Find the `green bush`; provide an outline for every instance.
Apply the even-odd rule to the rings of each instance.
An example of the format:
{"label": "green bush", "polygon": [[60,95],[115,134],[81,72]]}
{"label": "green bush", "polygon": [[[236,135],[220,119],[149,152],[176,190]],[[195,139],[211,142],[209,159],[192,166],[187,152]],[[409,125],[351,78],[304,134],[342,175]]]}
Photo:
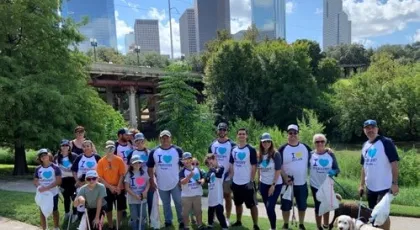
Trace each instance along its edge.
{"label": "green bush", "polygon": [[[0,148],[0,164],[14,164],[14,154],[11,149],[7,148]],[[38,163],[36,161],[36,151],[34,150],[28,149],[30,150],[26,150],[26,156],[27,164],[30,165],[38,165]]]}
{"label": "green bush", "polygon": [[406,151],[407,152],[401,151],[399,152],[400,158],[401,158],[399,164],[399,184],[402,186],[411,186],[411,187],[419,185],[420,177],[419,167],[420,163],[420,157],[417,155],[416,150],[412,149],[414,150]]}

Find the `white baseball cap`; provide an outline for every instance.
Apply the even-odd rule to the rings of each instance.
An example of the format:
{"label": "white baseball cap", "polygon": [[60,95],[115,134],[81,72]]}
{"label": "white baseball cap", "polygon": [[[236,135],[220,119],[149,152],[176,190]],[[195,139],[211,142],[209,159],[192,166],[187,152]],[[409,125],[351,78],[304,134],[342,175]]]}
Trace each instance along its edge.
{"label": "white baseball cap", "polygon": [[97,170],[89,170],[86,174],[86,176],[84,177],[89,178],[96,177],[97,179],[98,175],[96,171]]}
{"label": "white baseball cap", "polygon": [[287,128],[287,131],[292,130],[294,130],[298,132],[299,130],[298,126],[294,124],[290,124]]}

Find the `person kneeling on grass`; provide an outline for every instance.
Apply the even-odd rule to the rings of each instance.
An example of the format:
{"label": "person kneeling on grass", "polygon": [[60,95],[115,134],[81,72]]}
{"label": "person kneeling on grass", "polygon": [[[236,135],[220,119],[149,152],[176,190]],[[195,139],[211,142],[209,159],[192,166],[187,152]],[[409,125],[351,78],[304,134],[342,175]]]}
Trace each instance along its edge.
{"label": "person kneeling on grass", "polygon": [[87,215],[89,225],[91,230],[99,229],[101,224],[102,224],[104,215],[105,215],[106,205],[105,197],[107,196],[105,187],[102,183],[97,183],[98,175],[95,170],[91,170],[86,173],[86,178],[87,184],[82,187],[78,193],[76,198],[74,202],[74,206],[76,207],[80,205],[84,205],[87,210]]}
{"label": "person kneeling on grass", "polygon": [[[40,193],[44,192],[49,191],[54,195],[53,200],[53,210],[54,230],[59,230],[59,223],[58,200],[58,195],[59,191],[58,187],[61,183],[62,178],[61,177],[61,170],[57,166],[52,163],[53,157],[51,153],[47,149],[43,148],[38,151],[37,155],[37,159],[41,164],[35,169],[34,178],[34,184],[37,188]],[[40,220],[42,228],[45,230],[47,226],[46,219],[41,210],[40,213]]]}
{"label": "person kneeling on grass", "polygon": [[148,192],[150,185],[148,182],[149,178],[147,172],[143,169],[144,160],[140,156],[136,155],[130,159],[131,164],[125,176],[125,188],[128,194],[127,198],[130,210],[131,216],[132,230],[144,230],[147,222],[147,198]]}
{"label": "person kneeling on grass", "polygon": [[185,225],[185,229],[188,229],[189,221],[189,213],[193,210],[194,215],[196,218],[198,229],[204,229],[202,222],[201,200],[201,196],[203,195],[202,185],[204,181],[203,175],[199,168],[192,166],[192,154],[188,152],[183,153],[183,160],[184,168],[179,172],[180,183],[182,187],[181,193],[182,205],[182,214]]}
{"label": "person kneeling on grass", "polygon": [[213,228],[214,217],[214,213],[216,213],[217,218],[223,230],[228,229],[226,219],[224,215],[223,200],[223,195],[224,171],[225,171],[223,166],[219,166],[217,159],[215,155],[210,153],[206,156],[205,163],[208,168],[209,168],[208,172],[206,176],[206,181],[208,184],[208,222],[209,228]]}

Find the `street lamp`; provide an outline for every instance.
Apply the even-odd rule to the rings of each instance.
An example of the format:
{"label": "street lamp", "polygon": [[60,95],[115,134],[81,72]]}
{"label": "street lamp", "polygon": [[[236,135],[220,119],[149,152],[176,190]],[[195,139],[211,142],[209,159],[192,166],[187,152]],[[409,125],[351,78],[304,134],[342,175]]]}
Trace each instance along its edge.
{"label": "street lamp", "polygon": [[92,48],[93,46],[94,52],[94,58],[95,62],[97,61],[96,54],[96,48],[98,44],[97,41],[97,39],[93,38],[91,38],[90,41]]}
{"label": "street lamp", "polygon": [[140,65],[139,55],[141,48],[140,46],[135,46],[134,50],[137,54],[137,63],[139,67]]}

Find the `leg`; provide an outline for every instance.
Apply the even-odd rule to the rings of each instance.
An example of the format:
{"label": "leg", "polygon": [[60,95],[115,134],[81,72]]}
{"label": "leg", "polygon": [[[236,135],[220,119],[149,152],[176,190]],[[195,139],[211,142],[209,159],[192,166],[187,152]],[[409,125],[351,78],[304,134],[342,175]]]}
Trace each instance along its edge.
{"label": "leg", "polygon": [[254,226],[258,226],[258,211],[257,204],[256,193],[254,189],[253,188],[251,189],[245,189],[241,192],[245,194],[244,200],[246,207],[251,210],[251,214],[253,221]]}
{"label": "leg", "polygon": [[325,213],[323,216],[323,226],[328,226],[329,222],[329,214],[331,213],[327,212],[329,213]]}
{"label": "leg", "polygon": [[225,181],[223,184],[223,188],[225,204],[226,208],[226,215],[227,219],[230,219],[232,207],[232,194],[231,185],[231,181]]}
{"label": "leg", "polygon": [[368,188],[367,190],[367,195],[368,205],[370,209],[373,209],[377,203],[378,197],[378,193],[370,190]]}
{"label": "leg", "polygon": [[56,195],[55,197],[54,195],[53,202],[53,217],[54,227],[57,228],[59,227],[59,219],[58,202],[58,195]]}
{"label": "leg", "polygon": [[201,196],[197,196],[193,198],[193,212],[197,222],[198,227],[203,225],[202,218],[202,212],[201,205],[202,207],[201,200]]}
{"label": "leg", "polygon": [[41,210],[40,211],[40,220],[41,228],[44,230],[46,230],[46,219]]}
{"label": "leg", "polygon": [[308,189],[307,184],[303,184],[305,185],[298,186],[294,186],[294,194],[295,196],[298,209],[299,219],[299,224],[303,226],[304,222],[307,206]]}
{"label": "leg", "polygon": [[182,212],[181,194],[181,189],[178,185],[173,189],[171,191],[172,198],[174,202],[179,224],[183,223]]}
{"label": "leg", "polygon": [[224,212],[223,207],[223,206],[219,204],[215,208],[216,215],[219,222],[222,228],[223,229],[227,229],[228,227],[226,221],[226,219],[223,213]]}
{"label": "leg", "polygon": [[123,219],[123,210],[124,212],[127,208],[127,200],[125,194],[126,194],[124,189],[121,193],[116,196],[117,204],[118,204],[117,209],[117,219],[119,222],[120,223]]}
{"label": "leg", "polygon": [[[268,207],[269,203],[268,191],[270,187],[271,186],[263,183],[260,183],[259,190],[260,188],[260,193],[262,197],[262,198],[266,211],[270,224],[271,226],[272,224],[272,215],[273,213],[270,212],[270,208]],[[273,229],[272,225],[271,228]],[[275,215],[275,213],[273,214]]]}
{"label": "leg", "polygon": [[172,219],[173,219],[171,207],[170,191],[167,191],[159,190],[159,194],[162,201],[162,204],[164,213],[165,225],[173,224],[172,223]]}
{"label": "leg", "polygon": [[153,204],[154,191],[149,190],[147,195],[147,199],[148,215],[148,222],[150,222],[150,216]]}
{"label": "leg", "polygon": [[129,206],[131,218],[131,225],[133,230],[138,230],[139,228],[139,215],[140,215],[138,211],[139,211],[137,206],[139,205],[137,204],[130,204]]}
{"label": "leg", "polygon": [[142,204],[139,208],[141,208],[141,213],[142,215],[140,216],[141,220],[141,229],[144,230],[146,229],[147,217],[148,216],[147,213],[147,204],[146,202]]}
{"label": "leg", "polygon": [[237,184],[232,183],[232,189],[234,197],[234,202],[236,210],[237,221],[236,222],[233,226],[240,226],[242,225],[241,221],[243,209],[242,205],[244,202],[244,196],[245,198],[244,192],[246,188],[245,186],[235,185]]}
{"label": "leg", "polygon": [[189,219],[189,215],[192,209],[192,201],[191,197],[182,197],[181,202],[182,200],[182,207],[183,205],[182,213],[183,221],[185,228],[189,228],[188,227],[190,223]]}
{"label": "leg", "polygon": [[268,198],[266,207],[267,213],[270,223],[271,229],[276,229],[276,223],[277,215],[276,217],[275,207],[279,196],[281,191],[281,185],[276,185],[273,194],[269,197]]}
{"label": "leg", "polygon": [[[209,227],[213,227],[214,218],[214,214],[216,210],[217,205],[216,207],[208,207],[208,223]],[[216,214],[217,216],[217,213]],[[220,220],[219,221],[220,223]]]}
{"label": "leg", "polygon": [[113,217],[112,213],[113,209],[113,205],[115,201],[115,197],[113,193],[107,188],[106,190],[107,196],[106,195],[105,199],[107,203],[107,206],[105,211],[106,213],[107,221],[109,228],[113,228]]}
{"label": "leg", "polygon": [[288,224],[290,219],[290,211],[292,207],[292,202],[291,200],[283,199],[282,197],[281,201],[281,205],[282,215],[284,223],[284,228],[288,228]]}
{"label": "leg", "polygon": [[315,206],[315,210],[314,208],[315,213],[315,217],[317,228],[321,227],[321,221],[322,217],[318,215],[319,211],[320,202],[318,201],[316,197],[316,192],[317,194],[318,189],[315,189],[317,188],[311,186],[311,190]]}

